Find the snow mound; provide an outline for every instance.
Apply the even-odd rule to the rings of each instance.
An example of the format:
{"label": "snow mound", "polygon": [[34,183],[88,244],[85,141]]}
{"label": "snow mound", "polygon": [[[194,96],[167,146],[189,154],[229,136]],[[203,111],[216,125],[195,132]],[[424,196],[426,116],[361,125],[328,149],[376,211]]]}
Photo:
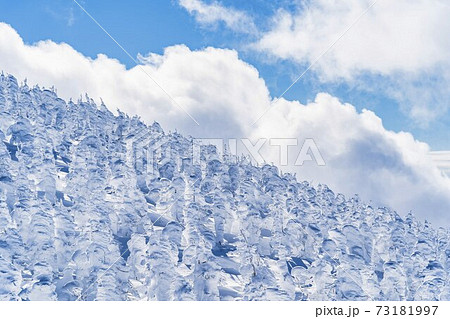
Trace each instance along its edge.
{"label": "snow mound", "polygon": [[434,229],[427,223],[420,223],[411,215],[403,218],[387,208],[375,208],[354,198],[348,199],[323,185],[315,187],[288,174],[281,174],[274,166],[255,167],[245,159],[218,154],[214,146],[202,146],[198,162],[193,159],[192,139],[173,133],[165,133],[157,123],[149,126],[122,113],[117,116],[90,100],[66,103],[53,91],[19,84],[13,76],[0,75],[0,300],[450,300],[448,230]]}

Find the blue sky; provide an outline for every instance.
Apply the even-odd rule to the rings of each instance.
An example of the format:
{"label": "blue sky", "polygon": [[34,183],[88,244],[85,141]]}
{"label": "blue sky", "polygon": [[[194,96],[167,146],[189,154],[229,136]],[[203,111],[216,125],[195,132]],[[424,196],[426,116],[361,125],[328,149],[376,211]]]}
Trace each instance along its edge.
{"label": "blue sky", "polygon": [[[86,93],[97,103],[103,100],[112,112],[119,109],[131,115],[138,115],[146,123],[159,122],[164,129],[200,138],[243,138],[252,141],[268,141],[261,150],[264,160],[315,184],[323,183],[348,196],[358,193],[362,198],[377,205],[388,205],[403,214],[412,211],[425,218],[444,221],[450,204],[450,180],[430,156],[430,151],[449,150],[450,97],[450,6],[439,0],[404,0],[388,1],[352,0],[331,1],[325,0],[239,1],[217,0],[126,1],[102,1],[84,0],[78,2],[141,64],[137,65],[71,0],[53,0],[12,2],[0,0],[0,69],[31,85],[55,86],[60,98],[77,100]],[[313,139],[327,165],[295,164],[300,149],[306,139]],[[298,142],[287,154],[288,165],[283,165],[277,144],[283,142]],[[310,69],[282,98],[277,99],[310,64]],[[448,162],[448,153],[435,154],[441,163]]]}
{"label": "blue sky", "polygon": [[[241,59],[256,67],[266,82],[272,96],[278,96],[307,65],[281,59],[275,61],[268,59],[261,54],[248,49],[248,44],[255,41],[256,35],[241,34],[228,29],[221,23],[210,25],[201,25],[176,1],[98,1],[87,0],[79,2],[134,56],[151,52],[162,54],[165,47],[177,44],[185,44],[192,50],[201,49],[208,46],[223,48],[231,48],[237,50]],[[134,67],[134,62],[110,39],[93,22],[72,0],[19,1],[13,4],[9,1],[1,0],[0,20],[11,25],[28,44],[47,39],[70,44],[73,48],[87,56],[95,58],[99,52],[119,60],[128,67]],[[327,92],[353,105],[358,109],[366,108],[374,111],[383,121],[386,128],[398,131],[402,130],[412,132],[417,139],[427,142],[435,150],[450,149],[449,129],[450,117],[447,111],[426,125],[419,125],[400,109],[398,102],[390,96],[379,90],[371,92],[357,83],[349,83],[345,81],[329,82],[320,81],[314,72],[308,72],[285,96],[289,99],[297,99],[304,103],[313,99],[318,92]],[[291,1],[278,1],[270,2],[255,0],[251,1],[221,1],[224,7],[230,6],[251,16],[260,30],[267,30],[272,16],[281,8],[297,12],[302,10]],[[386,79],[380,78],[381,83]]]}

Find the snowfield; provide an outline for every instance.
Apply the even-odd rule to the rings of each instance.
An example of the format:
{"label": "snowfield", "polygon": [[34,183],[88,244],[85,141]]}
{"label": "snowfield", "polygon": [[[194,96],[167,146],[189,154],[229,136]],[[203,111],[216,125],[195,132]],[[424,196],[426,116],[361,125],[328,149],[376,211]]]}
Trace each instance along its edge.
{"label": "snowfield", "polygon": [[346,198],[323,185],[313,186],[292,175],[282,174],[273,166],[255,167],[247,159],[219,154],[214,146],[201,146],[200,163],[192,161],[192,140],[175,133],[165,133],[157,123],[147,126],[137,118],[121,113],[117,116],[92,101],[65,102],[53,91],[19,84],[13,76],[0,75],[0,300],[450,300],[450,254],[448,230],[420,222],[410,215],[403,218],[390,209],[374,207],[355,198]]}

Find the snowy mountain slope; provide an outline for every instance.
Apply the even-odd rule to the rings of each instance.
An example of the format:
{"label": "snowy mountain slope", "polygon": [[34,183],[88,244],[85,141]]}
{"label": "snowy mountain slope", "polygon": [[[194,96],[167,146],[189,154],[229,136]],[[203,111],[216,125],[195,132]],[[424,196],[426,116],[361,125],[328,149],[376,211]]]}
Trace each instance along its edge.
{"label": "snowy mountain slope", "polygon": [[[346,199],[321,184],[316,188],[289,175],[280,175],[275,166],[254,167],[245,160],[220,156],[212,146],[201,147],[200,164],[193,161],[192,140],[175,133],[167,134],[156,123],[147,127],[139,119],[120,114],[116,117],[103,106],[98,107],[92,102],[65,103],[53,91],[19,85],[14,77],[0,75],[0,244],[0,299],[5,300],[450,300],[448,230],[434,229],[427,223],[421,224],[410,215],[403,219],[390,209],[372,207],[355,199]],[[149,145],[158,146],[152,162],[142,152]],[[130,163],[130,145],[135,145]]]}

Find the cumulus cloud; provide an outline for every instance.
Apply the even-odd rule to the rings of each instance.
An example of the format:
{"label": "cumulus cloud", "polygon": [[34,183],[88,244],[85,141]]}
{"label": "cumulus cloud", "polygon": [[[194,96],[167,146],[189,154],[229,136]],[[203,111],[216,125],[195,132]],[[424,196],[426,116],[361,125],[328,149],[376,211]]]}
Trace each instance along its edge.
{"label": "cumulus cloud", "polygon": [[[164,127],[172,129],[176,128],[184,133],[204,137],[215,131],[221,132],[227,136],[239,134],[243,125],[254,112],[268,107],[269,99],[268,89],[255,68],[239,59],[236,51],[210,48],[199,51],[192,51],[184,45],[168,47],[162,55],[151,54],[139,57],[143,64],[127,70],[119,61],[100,54],[94,59],[87,58],[65,43],[58,44],[51,41],[42,41],[32,45],[26,45],[14,29],[5,24],[0,24],[0,69],[13,74],[20,79],[28,78],[28,83],[43,85],[49,87],[55,85],[59,95],[66,99],[71,98],[78,99],[85,91],[98,102],[101,97],[112,110],[120,109],[132,115],[141,115],[145,121],[158,120]],[[177,106],[147,75],[155,79],[181,107]],[[196,125],[189,115],[193,116],[201,125]]]}
{"label": "cumulus cloud", "polygon": [[430,155],[439,168],[449,177],[450,177],[450,151],[437,151],[435,152],[431,152]]}
{"label": "cumulus cloud", "polygon": [[234,31],[251,34],[256,32],[257,29],[251,17],[247,14],[241,11],[223,6],[219,3],[215,2],[208,4],[200,0],[179,0],[179,4],[195,17],[196,21],[204,25],[214,25],[220,22],[224,23],[226,27]]}
{"label": "cumulus cloud", "polygon": [[[378,1],[339,41],[335,47],[320,60],[318,67],[325,77],[330,78],[342,77],[351,78],[361,72],[367,71],[387,75],[400,71],[407,72],[421,72],[443,62],[447,63],[450,59],[450,40],[441,30],[450,30],[450,7],[439,0],[419,0],[415,1],[399,0],[397,1]],[[369,6],[374,0],[355,0],[333,1],[309,1],[295,14],[281,10],[274,19],[273,28],[264,34],[257,45],[259,49],[267,51],[281,58],[289,58],[301,63],[311,62],[330,46]]]}
{"label": "cumulus cloud", "polygon": [[[305,105],[295,102],[282,99],[266,114],[252,134],[253,138],[281,136],[296,137],[300,142],[312,137],[326,162],[326,166],[319,166],[313,161],[307,162],[302,166],[295,166],[295,161],[298,156],[298,148],[292,147],[288,166],[282,167],[283,170],[293,172],[302,178],[310,181],[324,183],[346,194],[358,193],[364,200],[371,200],[376,205],[386,203],[404,213],[410,210],[423,217],[448,224],[448,208],[450,204],[450,181],[433,163],[429,155],[430,150],[427,144],[417,141],[410,133],[389,131],[383,127],[382,120],[371,111],[363,110],[360,114],[352,105],[343,103],[328,94],[322,93],[317,95],[315,101]],[[273,148],[266,147],[266,157],[276,163],[280,161],[278,152],[274,152]]]}
{"label": "cumulus cloud", "polygon": [[[353,81],[368,75],[380,76],[386,87],[380,86],[389,95],[397,100],[410,116],[419,122],[429,122],[449,109],[448,97],[450,97],[448,68],[450,64],[450,39],[447,35],[450,31],[450,5],[440,0],[416,0],[377,1],[360,20],[356,20],[369,7],[373,0],[351,0],[335,1],[320,0],[307,1],[294,13],[280,10],[274,18],[269,31],[265,32],[253,47],[276,58],[289,60],[302,65],[309,65],[324,52],[343,34],[345,35],[314,65],[313,69],[323,82],[342,81]],[[345,30],[356,21],[358,21],[346,34]],[[414,98],[409,98],[409,94],[415,92]],[[434,79],[433,83],[429,83],[429,78]]]}
{"label": "cumulus cloud", "polygon": [[[296,172],[299,178],[329,184],[336,191],[351,195],[358,192],[364,199],[372,199],[375,204],[385,204],[397,209],[402,215],[412,210],[418,215],[436,222],[447,222],[450,204],[450,180],[441,174],[428,156],[429,149],[426,144],[416,141],[410,133],[388,131],[383,126],[380,118],[370,111],[357,112],[353,106],[346,104],[327,94],[319,94],[313,102],[303,105],[296,101],[281,100],[254,126],[250,125],[269,106],[272,99],[264,81],[254,67],[239,59],[238,54],[233,50],[210,48],[194,51],[182,45],[166,48],[163,55],[151,54],[139,57],[143,68],[188,112],[200,122],[199,127],[153,83],[139,67],[128,69],[117,60],[99,54],[94,60],[84,56],[66,44],[44,41],[31,45],[25,44],[16,31],[6,24],[0,24],[0,69],[13,74],[20,79],[28,78],[28,83],[57,87],[59,95],[67,99],[71,97],[75,98],[86,92],[97,101],[101,97],[112,110],[118,108],[130,114],[139,114],[148,124],[155,120],[161,123],[165,129],[177,130],[198,137],[248,137],[254,142],[262,138],[290,138],[302,141],[308,138],[313,138],[325,161],[326,166],[319,166],[308,160],[303,167],[292,165],[282,170]],[[278,154],[266,145],[262,151],[267,162],[281,163]],[[294,154],[289,153],[291,164]]]}

